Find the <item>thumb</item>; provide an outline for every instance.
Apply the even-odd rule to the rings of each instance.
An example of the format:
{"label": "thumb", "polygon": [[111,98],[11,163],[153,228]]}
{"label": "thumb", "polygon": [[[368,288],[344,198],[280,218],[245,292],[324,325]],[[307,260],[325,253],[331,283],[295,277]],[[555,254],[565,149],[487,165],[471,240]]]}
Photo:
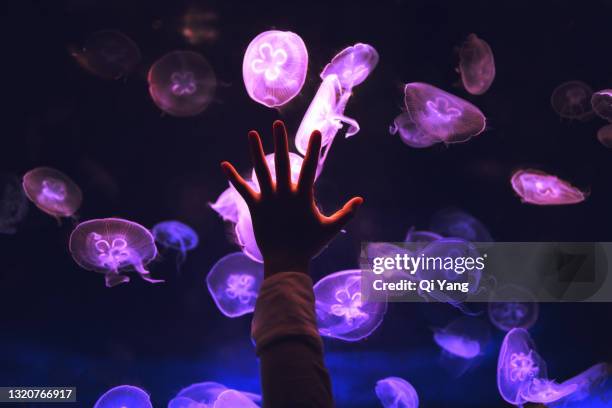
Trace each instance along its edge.
{"label": "thumb", "polygon": [[363,204],[364,200],[362,197],[353,197],[339,210],[327,219],[328,225],[336,232],[341,230],[354,216],[361,205]]}

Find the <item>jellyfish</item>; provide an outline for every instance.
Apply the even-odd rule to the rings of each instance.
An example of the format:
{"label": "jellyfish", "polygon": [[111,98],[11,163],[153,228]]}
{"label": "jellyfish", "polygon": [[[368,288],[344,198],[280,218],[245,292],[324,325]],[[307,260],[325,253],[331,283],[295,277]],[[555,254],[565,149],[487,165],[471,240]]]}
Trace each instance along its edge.
{"label": "jellyfish", "polygon": [[[293,152],[289,152],[289,159],[291,179],[292,183],[297,184],[301,170],[303,162],[303,158]],[[265,158],[271,177],[274,182],[276,181],[275,154],[273,153],[265,156]],[[259,183],[256,176],[255,169],[252,170],[251,180],[253,181],[256,191],[260,192],[259,191]]]}
{"label": "jellyfish", "polygon": [[512,175],[511,182],[513,189],[521,198],[522,202],[538,205],[563,205],[580,203],[585,200],[586,196],[584,192],[573,186],[568,182],[538,170],[528,169],[522,169],[517,171]]}
{"label": "jellyfish", "polygon": [[243,78],[246,89],[250,97],[257,102],[268,107],[278,107],[286,104],[300,92],[305,82],[308,63],[308,52],[302,39],[295,32],[271,30],[262,33],[255,37],[248,46],[244,56],[243,65]]}
{"label": "jellyfish", "polygon": [[6,174],[0,174],[0,234],[12,234],[16,233],[16,225],[20,223],[26,216],[28,211],[28,203],[27,198],[21,185],[21,181],[17,176]]}
{"label": "jellyfish", "polygon": [[407,233],[405,240],[406,243],[424,243],[423,248],[428,244],[443,238],[441,235],[431,231],[416,230],[414,227],[411,227]]}
{"label": "jellyfish", "polygon": [[127,385],[122,385],[113,388],[104,393],[97,401],[94,406],[94,408],[152,408],[153,406],[147,393],[143,390],[135,386]]}
{"label": "jellyfish", "polygon": [[575,385],[575,391],[558,402],[568,402],[581,401],[596,393],[598,390],[605,382],[609,376],[608,367],[607,363],[598,363],[579,374],[561,383],[561,386],[568,389]]}
{"label": "jellyfish", "polygon": [[494,59],[492,51],[488,43],[478,37],[475,33],[471,33],[463,44],[459,52],[459,56],[460,60],[458,68],[463,85],[470,94],[477,95],[482,95],[489,89],[495,77],[496,72]]}
{"label": "jellyfish", "polygon": [[473,317],[463,316],[453,321],[444,328],[434,330],[434,341],[446,352],[458,357],[465,359],[472,359],[482,354],[490,338],[490,334],[488,326],[481,320]]}
{"label": "jellyfish", "polygon": [[234,223],[238,222],[240,213],[241,201],[246,208],[246,204],[238,192],[231,185],[225,190],[224,190],[214,203],[210,203],[210,207],[221,216],[224,221],[228,221]]}
{"label": "jellyfish", "polygon": [[315,307],[317,316],[319,331],[322,336],[340,339],[347,341],[358,341],[370,335],[380,326],[387,308],[387,302],[368,302],[362,299],[361,284],[361,270],[343,270],[329,275],[318,281],[314,286],[314,291],[316,303]]}
{"label": "jellyfish", "polygon": [[155,104],[163,111],[173,116],[182,117],[194,116],[204,111],[214,99],[217,81],[213,69],[205,58],[201,54],[190,51],[174,51],[163,56],[154,63],[149,70],[148,75],[149,92]]}
{"label": "jellyfish", "polygon": [[555,88],[551,97],[551,104],[556,113],[562,118],[584,120],[589,118],[592,114],[591,99],[593,92],[589,86],[583,82],[579,81],[570,81],[562,84]]}
{"label": "jellyfish", "polygon": [[481,222],[471,215],[458,209],[452,208],[447,208],[436,213],[432,218],[430,226],[431,230],[443,236],[460,238],[470,242],[489,242],[494,241],[486,228]]}
{"label": "jellyfish", "polygon": [[325,66],[319,77],[323,79],[332,74],[336,75],[344,92],[350,92],[353,87],[362,83],[375,68],[379,60],[378,52],[370,45],[361,43],[357,43],[344,49],[334,57],[330,63]]}
{"label": "jellyfish", "polygon": [[491,299],[502,299],[505,301],[490,301],[488,304],[488,312],[489,318],[493,325],[499,329],[506,332],[514,328],[530,329],[536,323],[539,313],[539,305],[531,293],[524,289],[514,285],[506,285],[496,290]]}
{"label": "jellyfish", "polygon": [[82,193],[79,187],[66,175],[58,170],[47,167],[38,167],[27,172],[23,177],[23,189],[27,197],[31,201],[41,210],[59,220],[60,217],[72,217],[80,207],[82,200]]}
{"label": "jellyfish", "polygon": [[605,89],[596,92],[592,94],[591,99],[591,105],[594,112],[596,114],[607,121],[612,122],[612,89]]}
{"label": "jellyfish", "polygon": [[263,265],[252,260],[241,252],[236,252],[225,256],[218,261],[211,269],[207,276],[206,280],[208,289],[219,310],[226,316],[231,318],[238,317],[253,312],[260,287],[263,281],[264,276]]}
{"label": "jellyfish", "polygon": [[229,389],[224,391],[219,395],[212,408],[258,408],[259,406],[243,393],[236,390]]}
{"label": "jellyfish", "polygon": [[122,78],[126,76],[133,71],[140,61],[141,57],[140,51],[135,42],[124,34],[120,32],[112,30],[104,30],[93,33],[90,37],[86,39],[82,46],[71,50],[71,54],[80,66],[89,72],[101,78],[114,80]]}
{"label": "jellyfish", "polygon": [[404,99],[406,110],[417,127],[431,138],[437,139],[447,143],[465,142],[472,137],[478,135],[484,131],[486,126],[486,120],[482,112],[475,106],[467,101],[426,83],[407,83],[404,90],[405,94]]}
{"label": "jellyfish", "polygon": [[375,392],[384,408],[418,408],[419,404],[418,394],[412,385],[407,381],[399,377],[388,377],[377,381],[375,388]]}
{"label": "jellyfish", "polygon": [[612,124],[607,124],[609,125],[604,126],[598,130],[597,134],[597,138],[601,144],[605,146],[605,147],[612,148]]}
{"label": "jellyfish", "polygon": [[189,226],[181,222],[172,220],[174,221],[166,221],[156,224],[151,231],[155,239],[155,241],[164,247],[178,251],[177,260],[177,267],[179,267],[184,261],[186,257],[186,252],[193,249],[198,245],[199,241],[197,233]]}
{"label": "jellyfish", "polygon": [[134,222],[117,218],[106,218],[89,220],[78,224],[71,234],[69,242],[69,249],[75,262],[85,269],[105,274],[106,287],[110,287],[129,282],[130,278],[122,274],[123,270],[134,268],[142,279],[152,283],[159,283],[165,281],[152,278],[145,266],[156,257],[157,251],[153,236],[146,228]]}
{"label": "jellyfish", "polygon": [[168,408],[223,408],[258,407],[253,403],[261,401],[261,395],[230,389],[224,385],[216,382],[203,382],[190,385],[182,390],[168,403]]}
{"label": "jellyfish", "polygon": [[389,126],[389,131],[391,135],[399,134],[401,140],[407,145],[414,148],[426,148],[434,145],[442,141],[423,132],[412,120],[408,112],[402,112],[395,118],[393,123]]}

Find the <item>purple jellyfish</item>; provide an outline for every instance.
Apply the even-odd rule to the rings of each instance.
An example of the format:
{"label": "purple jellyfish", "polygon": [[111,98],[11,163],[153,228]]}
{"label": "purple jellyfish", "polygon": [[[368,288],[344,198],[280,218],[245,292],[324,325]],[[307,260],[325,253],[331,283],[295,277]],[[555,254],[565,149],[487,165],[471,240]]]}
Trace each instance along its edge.
{"label": "purple jellyfish", "polygon": [[418,394],[412,385],[407,381],[399,377],[388,377],[377,381],[375,388],[375,392],[384,408],[418,408],[419,404]]}
{"label": "purple jellyfish", "polygon": [[493,240],[490,234],[486,228],[481,222],[471,215],[458,209],[452,208],[447,208],[436,213],[432,218],[431,225],[431,230],[443,236],[450,237],[460,238],[470,242],[492,242]]}
{"label": "purple jellyfish", "polygon": [[448,143],[463,142],[483,132],[486,126],[486,120],[482,112],[475,106],[467,101],[426,83],[413,82],[406,85],[404,90],[405,94],[404,100],[406,109],[415,125],[424,133],[430,137]]}
{"label": "purple jellyfish", "polygon": [[246,208],[246,204],[242,198],[234,188],[231,186],[224,190],[214,203],[210,203],[210,207],[221,216],[224,221],[228,221],[233,223],[237,223],[239,219],[240,207],[240,202],[241,200]]}
{"label": "purple jellyfish", "polygon": [[225,385],[214,382],[203,382],[190,385],[182,390],[168,403],[168,408],[229,408],[252,407],[258,407],[253,403],[261,401],[261,395],[229,389]]}
{"label": "purple jellyfish", "polygon": [[207,276],[206,280],[208,289],[219,310],[226,316],[231,318],[238,317],[253,312],[260,287],[263,281],[264,273],[262,264],[255,262],[241,252],[236,252],[225,256],[218,261],[211,269]]}
{"label": "purple jellyfish", "polygon": [[80,207],[82,200],[82,193],[79,187],[65,174],[55,169],[46,167],[38,167],[26,173],[23,178],[23,189],[27,197],[31,201],[41,210],[59,220],[60,217],[72,217]]}
{"label": "purple jellyfish", "polygon": [[538,205],[562,205],[579,203],[585,200],[586,194],[566,181],[562,180],[557,177],[538,170],[528,169],[522,169],[517,171],[512,175],[511,182],[513,189],[521,198],[523,202]]}
{"label": "purple jellyfish", "polygon": [[156,242],[164,247],[178,251],[177,260],[177,268],[185,261],[187,251],[194,249],[199,244],[199,238],[196,232],[189,226],[179,221],[172,220],[158,223],[152,229],[152,233]]}
{"label": "purple jellyfish", "polygon": [[143,390],[135,386],[127,385],[122,385],[113,388],[104,393],[97,401],[93,408],[153,408],[149,395]]}
{"label": "purple jellyfish", "polygon": [[551,97],[551,103],[553,108],[561,118],[584,120],[592,117],[591,97],[593,93],[592,89],[586,84],[580,81],[570,81],[562,84],[555,88]]}
{"label": "purple jellyfish", "polygon": [[472,317],[463,316],[453,321],[444,328],[434,330],[434,341],[447,353],[465,359],[472,359],[482,354],[490,339],[490,332],[488,327],[482,320]]}
{"label": "purple jellyfish", "polygon": [[129,282],[130,278],[120,273],[126,269],[132,268],[137,271],[141,278],[152,283],[159,283],[164,281],[151,278],[150,273],[144,266],[156,257],[157,251],[153,237],[149,231],[139,224],[127,220],[115,218],[89,220],[81,223],[71,233],[69,244],[69,249],[76,263],[85,269],[105,274],[106,287],[111,287],[124,283]]}
{"label": "purple jellyfish", "polygon": [[350,92],[353,87],[362,83],[375,68],[379,60],[378,52],[370,45],[361,43],[357,43],[344,49],[334,57],[330,63],[326,65],[320,75],[322,79],[334,73],[338,78],[344,92]]}
{"label": "purple jellyfish", "polygon": [[443,238],[443,236],[431,231],[416,230],[415,227],[411,227],[408,231],[405,240],[406,243],[424,243],[423,248],[430,243],[438,240]]}
{"label": "purple jellyfish", "polygon": [[308,52],[302,39],[294,32],[273,30],[264,32],[255,37],[248,46],[244,56],[243,65],[243,78],[246,89],[250,97],[257,102],[268,107],[277,107],[286,104],[300,92],[305,81],[308,64]]}
{"label": "purple jellyfish", "polygon": [[361,285],[361,270],[345,270],[330,274],[317,282],[314,286],[314,290],[316,302],[316,311],[320,335],[348,341],[358,341],[370,335],[380,326],[387,309],[387,302],[369,302],[362,300]]}
{"label": "purple jellyfish", "polygon": [[229,389],[222,392],[218,397],[213,406],[213,408],[259,408],[259,406],[248,397],[248,396],[241,392],[236,390]]}
{"label": "purple jellyfish", "polygon": [[489,318],[493,325],[499,329],[506,332],[514,328],[521,328],[527,330],[533,326],[537,320],[539,313],[539,306],[532,294],[526,290],[514,285],[506,285],[496,290],[492,297],[496,299],[504,299],[504,301],[490,301],[488,304],[488,312]]}
{"label": "purple jellyfish", "polygon": [[6,174],[0,174],[0,234],[12,234],[16,233],[16,225],[20,223],[26,216],[28,211],[28,201],[21,184],[21,180],[17,176]]}
{"label": "purple jellyfish", "polygon": [[[289,152],[290,171],[292,183],[297,183],[301,169],[303,161],[302,157],[292,152]],[[274,153],[265,156],[266,162],[273,180],[275,183],[276,179],[275,160]],[[253,181],[256,191],[259,191],[259,185],[256,174],[254,168],[252,171],[251,180]]]}
{"label": "purple jellyfish", "polygon": [[597,138],[601,144],[605,146],[605,147],[612,148],[612,124],[607,124],[609,125],[604,126],[598,130],[597,134]]}
{"label": "purple jellyfish", "polygon": [[467,38],[463,44],[459,52],[460,63],[459,61],[458,71],[461,75],[461,79],[464,87],[470,94],[477,95],[482,95],[488,90],[494,80],[496,71],[493,54],[489,44],[472,33]]}
{"label": "purple jellyfish", "polygon": [[190,51],[174,51],[163,56],[152,65],[148,73],[149,92],[155,104],[163,111],[174,116],[181,117],[194,116],[204,111],[212,101],[214,97],[217,83],[215,73],[206,59],[198,53]]}
{"label": "purple jellyfish", "polygon": [[591,101],[591,105],[594,112],[599,116],[607,121],[612,122],[612,89],[605,89],[596,92],[592,94]]}
{"label": "purple jellyfish", "polygon": [[389,131],[391,135],[399,134],[401,140],[407,145],[414,148],[426,148],[443,141],[430,136],[422,131],[412,120],[408,112],[402,112],[395,118],[393,123],[389,126]]}
{"label": "purple jellyfish", "polygon": [[574,392],[559,401],[564,403],[577,401],[581,401],[596,393],[598,388],[603,385],[609,376],[609,369],[607,363],[600,363],[593,366],[581,373],[561,383],[561,386],[565,388],[576,387]]}

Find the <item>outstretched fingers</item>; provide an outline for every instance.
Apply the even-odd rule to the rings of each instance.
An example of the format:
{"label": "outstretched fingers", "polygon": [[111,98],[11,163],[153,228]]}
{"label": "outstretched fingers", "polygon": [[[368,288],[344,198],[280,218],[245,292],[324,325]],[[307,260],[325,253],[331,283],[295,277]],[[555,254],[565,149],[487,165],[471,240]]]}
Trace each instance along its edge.
{"label": "outstretched fingers", "polygon": [[353,197],[339,210],[331,216],[325,218],[324,223],[328,226],[333,234],[337,233],[339,231],[353,218],[357,211],[364,201],[362,197]]}
{"label": "outstretched fingers", "polygon": [[269,169],[266,162],[265,155],[259,134],[255,131],[249,131],[248,137],[252,161],[259,186],[262,195],[267,195],[271,193],[273,189],[272,184],[272,180]]}
{"label": "outstretched fingers", "polygon": [[310,137],[308,146],[301,170],[298,183],[298,190],[302,193],[311,194],[316,176],[322,140],[321,132],[315,130]]}
{"label": "outstretched fingers", "polygon": [[247,204],[251,204],[257,196],[257,194],[249,185],[244,179],[229,162],[225,161],[221,163],[221,167],[225,174],[227,178],[233,186],[243,198]]}
{"label": "outstretched fingers", "polygon": [[277,192],[288,192],[291,188],[291,176],[287,134],[283,121],[278,120],[273,123],[273,131],[275,150],[276,188]]}

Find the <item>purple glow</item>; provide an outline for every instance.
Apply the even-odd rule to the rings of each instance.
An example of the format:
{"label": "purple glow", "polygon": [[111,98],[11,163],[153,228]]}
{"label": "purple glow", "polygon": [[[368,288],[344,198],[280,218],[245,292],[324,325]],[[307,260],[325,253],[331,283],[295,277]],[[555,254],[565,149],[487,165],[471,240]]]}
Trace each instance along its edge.
{"label": "purple glow", "polygon": [[452,208],[447,208],[436,213],[432,218],[431,225],[431,230],[443,236],[460,238],[470,242],[492,242],[493,240],[490,234],[486,228],[481,222],[471,215],[458,209]]}
{"label": "purple glow", "polygon": [[484,94],[489,88],[494,80],[496,71],[493,54],[489,44],[472,33],[467,38],[463,44],[459,52],[459,56],[460,60],[458,70],[461,75],[463,85],[470,94],[477,95]]}
{"label": "purple glow", "polygon": [[5,174],[0,174],[0,233],[5,234],[12,234],[16,233],[16,225],[26,217],[28,210],[28,201],[23,189],[21,181],[17,176]]}
{"label": "purple glow", "polygon": [[516,171],[512,176],[511,183],[514,190],[521,198],[523,202],[538,205],[562,205],[579,203],[585,200],[585,193],[573,186],[569,183],[556,177],[537,170],[525,169]]}
{"label": "purple glow", "polygon": [[597,134],[597,138],[601,144],[608,148],[612,148],[612,124],[607,124],[609,125],[604,126],[598,130]]}
{"label": "purple glow", "polygon": [[79,187],[65,174],[55,169],[46,167],[39,167],[27,172],[23,178],[23,189],[28,199],[44,212],[54,217],[69,217],[75,214],[80,207],[82,200],[82,193]]}
{"label": "purple glow", "polygon": [[211,269],[206,278],[208,290],[220,311],[226,316],[232,318],[253,312],[259,289],[263,281],[263,265],[250,259],[244,254],[240,252],[236,252],[225,256],[218,261]]}
{"label": "purple glow", "polygon": [[575,386],[575,391],[566,398],[563,399],[563,402],[576,401],[580,401],[585,399],[596,392],[597,388],[604,384],[609,376],[608,367],[607,363],[600,363],[593,366],[581,373],[561,383],[561,387],[568,388]]}
{"label": "purple glow", "polygon": [[[417,230],[412,226],[407,233],[405,238],[405,242],[410,243],[419,243],[428,244],[443,238],[444,237],[434,232],[428,231]],[[422,246],[425,247],[426,245]]]}
{"label": "purple glow", "polygon": [[[292,152],[289,152],[290,171],[292,183],[297,184],[303,161],[302,157]],[[266,162],[271,176],[273,181],[276,182],[276,174],[274,152],[265,156]],[[254,168],[251,173],[251,180],[253,181],[256,191],[260,192],[259,191],[259,184]]]}
{"label": "purple glow", "polygon": [[248,46],[244,56],[243,65],[243,78],[246,89],[250,97],[257,102],[268,107],[275,107],[284,105],[297,95],[301,90],[305,80],[308,64],[308,52],[302,39],[295,32],[271,30],[262,33],[255,37]]}
{"label": "purple glow", "polygon": [[170,248],[179,252],[177,259],[177,266],[183,263],[186,257],[186,252],[195,248],[199,242],[199,238],[196,232],[189,226],[179,221],[172,220],[158,223],[152,229],[152,233],[156,242],[166,248]]}
{"label": "purple glow", "polygon": [[377,381],[375,388],[375,392],[384,408],[418,408],[419,404],[418,394],[412,385],[407,381],[399,377],[388,377],[381,380]]}
{"label": "purple glow", "polygon": [[521,391],[521,396],[524,400],[536,403],[548,404],[559,400],[575,392],[577,388],[577,384],[569,384],[563,385],[557,383],[553,380],[538,378],[533,378],[533,380],[527,383],[525,387]]}
{"label": "purple glow", "polygon": [[388,128],[391,135],[399,134],[401,140],[407,145],[414,148],[427,148],[442,141],[433,137],[432,137],[425,133],[419,128],[416,125],[412,120],[409,113],[405,112],[402,112],[395,118],[393,124]]}
{"label": "purple glow", "polygon": [[163,56],[152,65],[148,73],[149,92],[155,104],[163,111],[174,116],[181,117],[194,116],[205,110],[214,98],[217,83],[215,73],[206,59],[198,53],[190,51],[174,51]]}
{"label": "purple glow", "polygon": [[361,282],[361,270],[345,270],[330,274],[317,282],[314,286],[314,290],[316,301],[316,310],[320,335],[347,341],[358,341],[370,335],[380,326],[387,308],[386,302],[380,302],[376,303],[363,301],[360,288]]}
{"label": "purple glow", "polygon": [[357,43],[344,49],[334,57],[330,63],[326,65],[320,75],[323,80],[330,75],[336,75],[344,91],[349,92],[353,87],[362,83],[375,68],[379,60],[379,56],[376,50],[370,45],[361,43]]}
{"label": "purple glow", "polygon": [[[517,286],[513,285],[508,285],[495,290],[495,298],[502,299],[510,299],[504,302],[493,301],[488,303],[488,314],[492,324],[501,330],[508,331],[514,328],[521,328],[527,330],[533,326],[537,320],[539,313],[539,306],[532,294]],[[510,301],[512,298],[520,299],[523,301]],[[533,299],[533,301],[524,301],[527,297]]]}
{"label": "purple glow", "polygon": [[482,354],[484,349],[488,343],[490,338],[490,333],[487,325],[479,319],[464,316],[455,320],[442,329],[434,329],[434,341],[445,351],[455,356],[465,359],[472,359]]}
{"label": "purple glow", "polygon": [[605,89],[596,92],[592,94],[591,101],[591,105],[593,110],[597,115],[606,120],[612,123],[612,89]]}
{"label": "purple glow", "polygon": [[246,207],[246,204],[242,198],[234,188],[230,185],[227,189],[222,192],[215,202],[210,204],[210,207],[221,216],[224,221],[228,221],[234,223],[238,223],[240,212],[240,208]]}
{"label": "purple glow", "polygon": [[448,143],[463,142],[483,132],[486,126],[486,120],[482,112],[474,105],[460,98],[428,84],[415,82],[407,84],[404,89],[405,93],[404,101],[406,109],[412,120],[420,131],[432,138]]}
{"label": "purple glow", "polygon": [[151,403],[149,395],[143,390],[135,386],[127,385],[122,385],[113,388],[104,393],[97,401],[94,406],[94,408],[151,408],[154,406]]}
{"label": "purple glow", "polygon": [[203,382],[190,385],[182,390],[168,403],[168,408],[223,408],[258,407],[253,403],[261,401],[261,395],[229,389],[225,385],[214,382]]}
{"label": "purple glow", "polygon": [[257,408],[260,407],[256,404],[249,398],[246,395],[239,391],[229,389],[222,392],[214,403],[213,408]]}
{"label": "purple glow", "polygon": [[591,98],[593,91],[588,85],[580,81],[570,81],[562,84],[555,88],[551,97],[551,104],[554,110],[560,117],[568,119],[577,119],[582,120],[587,119],[592,115]]}
{"label": "purple glow", "polygon": [[157,251],[153,237],[149,231],[139,224],[127,220],[115,218],[89,220],[81,223],[71,233],[69,244],[69,249],[75,262],[85,269],[105,274],[106,286],[111,287],[123,283],[129,282],[130,278],[120,273],[125,269],[135,269],[141,278],[152,283],[159,283],[164,281],[151,278],[149,271],[144,267],[157,256]]}

